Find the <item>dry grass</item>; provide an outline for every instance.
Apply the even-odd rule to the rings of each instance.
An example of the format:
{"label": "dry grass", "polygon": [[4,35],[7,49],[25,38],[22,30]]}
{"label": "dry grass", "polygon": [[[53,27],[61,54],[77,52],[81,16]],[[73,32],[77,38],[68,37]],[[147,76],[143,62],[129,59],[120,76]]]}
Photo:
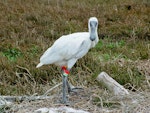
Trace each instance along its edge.
{"label": "dry grass", "polygon": [[0,95],[31,95],[35,93],[42,94],[50,87],[59,82],[61,82],[61,78],[58,67],[52,65],[43,67],[40,69],[36,69],[35,67],[39,61],[40,55],[58,38],[62,35],[80,31],[87,31],[87,21],[89,17],[96,16],[99,21],[99,27],[98,31],[100,39],[101,39],[97,46],[88,53],[83,59],[79,60],[72,70],[70,80],[73,84],[89,88],[96,84],[99,85],[95,80],[95,78],[101,71],[105,71],[127,88],[133,91],[145,91],[149,92],[149,71],[150,47],[150,22],[149,18],[150,14],[150,5],[149,1],[143,0],[114,0],[110,1],[100,0],[80,0],[76,1],[66,0],[38,0],[34,1],[28,0],[2,0],[0,3],[0,49]]}

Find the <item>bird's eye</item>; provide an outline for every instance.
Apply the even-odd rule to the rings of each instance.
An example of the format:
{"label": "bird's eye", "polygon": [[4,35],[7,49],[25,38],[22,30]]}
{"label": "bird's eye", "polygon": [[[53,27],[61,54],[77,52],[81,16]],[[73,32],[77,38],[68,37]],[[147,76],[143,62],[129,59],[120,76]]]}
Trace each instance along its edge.
{"label": "bird's eye", "polygon": [[92,22],[90,22],[90,26],[92,26]]}
{"label": "bird's eye", "polygon": [[95,26],[97,26],[97,24],[99,23],[95,22]]}
{"label": "bird's eye", "polygon": [[94,26],[92,27],[96,27],[98,23],[95,21],[91,21],[90,24],[91,27]]}

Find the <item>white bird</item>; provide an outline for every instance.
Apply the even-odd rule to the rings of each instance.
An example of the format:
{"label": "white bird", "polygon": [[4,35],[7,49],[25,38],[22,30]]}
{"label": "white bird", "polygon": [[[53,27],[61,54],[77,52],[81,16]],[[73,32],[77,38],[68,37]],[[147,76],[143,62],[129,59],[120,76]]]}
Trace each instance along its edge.
{"label": "white bird", "polygon": [[38,68],[42,66],[42,65],[53,64],[54,64],[61,67],[63,72],[63,93],[62,102],[65,103],[67,102],[66,95],[66,87],[68,87],[68,90],[71,90],[71,88],[68,82],[67,77],[71,68],[73,67],[77,60],[81,58],[88,52],[90,48],[95,47],[99,40],[97,31],[98,25],[98,21],[96,17],[91,17],[88,22],[88,24],[89,32],[81,32],[73,33],[68,35],[64,35],[57,39],[51,47],[47,49],[41,57],[40,59],[40,63],[36,66]]}

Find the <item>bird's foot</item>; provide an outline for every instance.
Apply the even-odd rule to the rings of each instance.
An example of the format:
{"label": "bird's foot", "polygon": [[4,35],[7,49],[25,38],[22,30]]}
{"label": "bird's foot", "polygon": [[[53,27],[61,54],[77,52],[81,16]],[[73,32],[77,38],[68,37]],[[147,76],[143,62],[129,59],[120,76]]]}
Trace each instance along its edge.
{"label": "bird's foot", "polygon": [[67,106],[71,105],[70,104],[70,103],[67,99],[63,99],[59,102]]}
{"label": "bird's foot", "polygon": [[75,87],[71,88],[68,88],[68,93],[74,92],[72,93],[78,93],[80,89],[81,90],[85,90],[83,88],[79,87]]}
{"label": "bird's foot", "polygon": [[80,92],[77,90],[84,90],[84,89],[80,87],[76,87],[74,86],[70,83],[67,84],[68,88],[68,93],[72,93],[71,92],[75,93]]}

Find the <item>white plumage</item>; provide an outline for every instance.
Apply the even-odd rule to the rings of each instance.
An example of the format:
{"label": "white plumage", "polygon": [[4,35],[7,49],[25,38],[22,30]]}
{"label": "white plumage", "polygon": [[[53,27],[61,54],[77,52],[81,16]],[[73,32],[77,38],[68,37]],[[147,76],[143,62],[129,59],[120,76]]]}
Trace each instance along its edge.
{"label": "white plumage", "polygon": [[68,91],[72,91],[72,89],[68,82],[67,77],[69,73],[70,69],[71,69],[78,59],[82,58],[89,50],[89,49],[93,47],[97,44],[99,39],[98,38],[97,29],[98,25],[98,21],[96,17],[91,17],[89,20],[88,24],[89,32],[80,32],[67,35],[65,35],[61,37],[57,40],[54,43],[51,47],[47,49],[41,57],[40,59],[40,63],[37,66],[37,68],[43,66],[41,65],[54,64],[62,67],[63,83],[63,90],[62,88],[63,93],[62,102],[65,103],[67,102],[66,93],[66,86],[68,87]]}
{"label": "white plumage", "polygon": [[[95,30],[96,36],[94,41],[91,41],[90,36],[90,29],[89,27],[89,32],[80,32],[67,35],[65,35],[56,40],[52,46],[45,51],[43,55],[42,55],[40,59],[40,63],[37,66],[37,68],[42,66],[43,65],[50,64],[54,64],[60,66],[67,66],[70,70],[74,64],[75,64],[78,59],[83,57],[89,50],[89,49],[93,47],[97,44],[99,39],[98,40],[97,29],[97,25]],[[90,21],[96,21],[98,20],[94,17],[92,18],[90,18],[89,23],[90,25]]]}

